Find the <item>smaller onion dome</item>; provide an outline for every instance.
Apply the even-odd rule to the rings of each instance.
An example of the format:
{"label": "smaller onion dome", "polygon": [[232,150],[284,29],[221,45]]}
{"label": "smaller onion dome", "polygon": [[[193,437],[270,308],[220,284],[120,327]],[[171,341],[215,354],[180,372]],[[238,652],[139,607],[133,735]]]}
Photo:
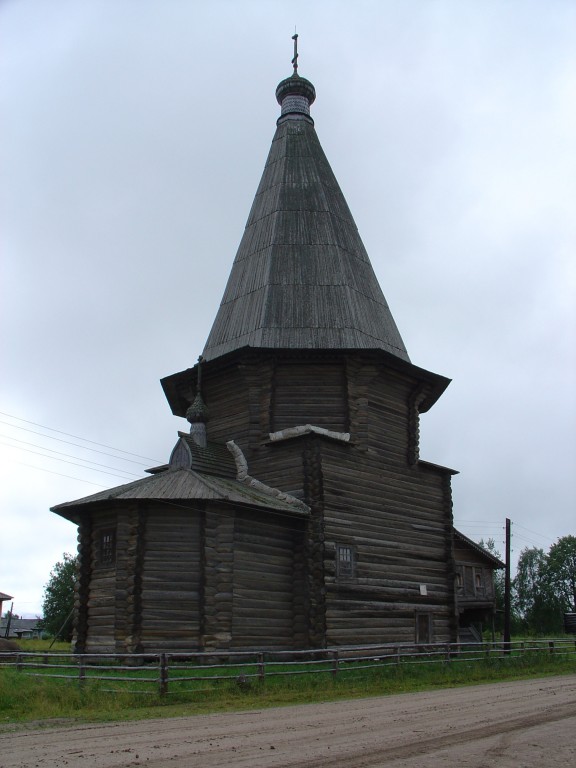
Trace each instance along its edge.
{"label": "smaller onion dome", "polygon": [[209,411],[203,400],[201,393],[201,379],[203,356],[198,357],[198,368],[197,391],[193,401],[186,411],[185,417],[190,424],[190,434],[195,443],[201,447],[206,447],[207,443],[206,424],[209,417]]}
{"label": "smaller onion dome", "polygon": [[206,423],[209,416],[209,411],[203,400],[201,393],[198,391],[193,401],[186,411],[186,419],[190,424],[201,423]]}

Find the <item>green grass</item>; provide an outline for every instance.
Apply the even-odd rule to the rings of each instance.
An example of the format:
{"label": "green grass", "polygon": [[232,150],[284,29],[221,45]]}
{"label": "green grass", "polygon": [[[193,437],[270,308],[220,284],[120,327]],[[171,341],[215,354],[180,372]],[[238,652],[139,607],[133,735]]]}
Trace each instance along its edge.
{"label": "green grass", "polygon": [[[128,693],[121,682],[88,680],[81,688],[76,680],[51,679],[45,676],[33,677],[11,668],[0,669],[0,725],[39,721],[43,724],[70,722],[90,722],[138,719],[208,713],[386,695],[542,676],[576,673],[576,656],[567,657],[543,652],[531,652],[524,655],[473,661],[453,661],[441,664],[416,664],[404,662],[399,665],[379,665],[366,669],[354,662],[343,665],[335,678],[329,671],[290,676],[272,676],[270,666],[265,679],[235,677],[240,668],[228,667],[225,673],[233,675],[232,679],[212,681],[205,679],[183,683],[171,681],[168,696],[160,697],[154,684],[145,686],[146,693]],[[154,677],[156,670],[153,664],[150,670],[134,672],[135,676]]]}
{"label": "green grass", "polygon": [[71,653],[71,644],[67,642],[57,641],[46,639],[22,639],[17,641],[22,651],[27,652],[54,652]]}

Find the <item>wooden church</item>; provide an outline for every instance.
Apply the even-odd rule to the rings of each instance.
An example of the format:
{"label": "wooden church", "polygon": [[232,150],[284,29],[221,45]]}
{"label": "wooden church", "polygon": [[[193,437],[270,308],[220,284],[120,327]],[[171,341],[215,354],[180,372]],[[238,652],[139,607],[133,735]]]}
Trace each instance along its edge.
{"label": "wooden church", "polygon": [[299,75],[295,56],[293,74],[278,85],[275,93],[281,109],[272,145],[221,303],[199,364],[161,380],[173,414],[188,418],[191,431],[180,433],[167,465],[149,469],[149,477],[52,508],[78,526],[79,570],[76,595],[75,648],[78,652],[116,652],[316,648],[346,644],[455,641],[458,621],[450,469],[419,459],[419,418],[442,394],[450,380],[412,364],[374,273],[351,214],[319,142],[309,110],[315,99],[314,85]]}

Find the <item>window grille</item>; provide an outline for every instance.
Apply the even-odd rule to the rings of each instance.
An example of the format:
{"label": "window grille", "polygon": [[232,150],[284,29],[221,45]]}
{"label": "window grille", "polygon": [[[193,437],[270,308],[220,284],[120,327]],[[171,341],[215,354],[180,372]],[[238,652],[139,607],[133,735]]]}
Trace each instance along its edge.
{"label": "window grille", "polygon": [[116,555],[116,532],[112,529],[108,529],[100,532],[99,545],[99,566],[110,566],[115,563]]}
{"label": "window grille", "polygon": [[338,545],[337,548],[337,577],[341,579],[352,579],[355,575],[355,555],[354,548],[350,546]]}

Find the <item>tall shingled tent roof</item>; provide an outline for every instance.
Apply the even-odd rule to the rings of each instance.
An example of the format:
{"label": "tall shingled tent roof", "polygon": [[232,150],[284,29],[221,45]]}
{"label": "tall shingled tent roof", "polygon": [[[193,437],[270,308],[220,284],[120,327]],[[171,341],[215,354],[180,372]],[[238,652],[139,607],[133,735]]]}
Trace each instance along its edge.
{"label": "tall shingled tent roof", "polygon": [[309,81],[299,76],[295,65],[294,74],[277,85],[276,97],[282,109],[272,145],[221,304],[203,353],[205,360],[211,360],[245,347],[276,349],[368,349],[383,350],[409,363],[407,352],[378,282],[347,204],[319,142],[310,113],[310,105],[315,101],[315,88]]}

